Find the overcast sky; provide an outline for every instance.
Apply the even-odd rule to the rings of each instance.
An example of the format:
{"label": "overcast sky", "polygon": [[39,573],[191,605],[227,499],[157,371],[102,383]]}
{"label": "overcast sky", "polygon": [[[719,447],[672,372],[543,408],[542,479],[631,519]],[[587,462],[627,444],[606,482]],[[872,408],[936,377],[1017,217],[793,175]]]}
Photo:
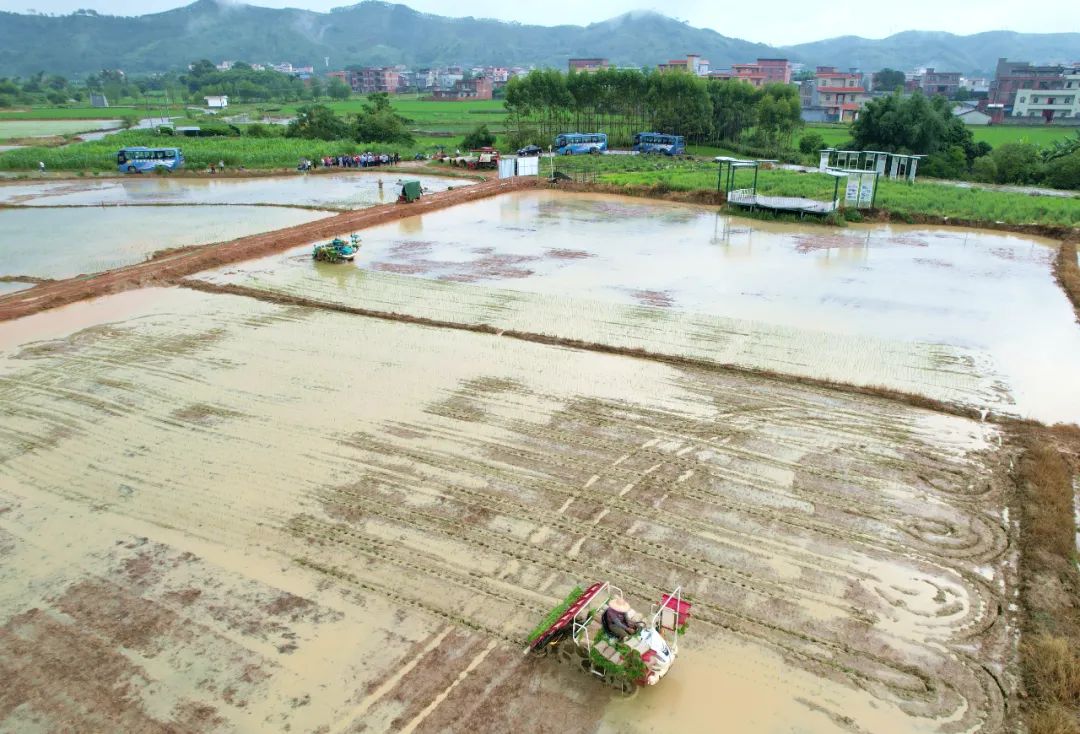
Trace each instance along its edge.
{"label": "overcast sky", "polygon": [[[904,30],[939,30],[962,34],[991,30],[1012,30],[1026,32],[1080,32],[1080,15],[1074,0],[1042,0],[1038,2],[1018,2],[1014,0],[905,0],[901,3],[879,2],[816,4],[800,0],[773,0],[729,3],[716,0],[594,0],[546,0],[542,2],[516,2],[504,0],[408,0],[403,3],[421,11],[443,15],[484,17],[547,25],[568,23],[582,25],[609,18],[631,10],[654,9],[698,27],[707,27],[728,36],[777,45],[791,44],[843,35],[879,38]],[[127,0],[0,0],[0,10],[19,12],[69,13],[79,8],[91,8],[101,13],[128,15],[162,11],[188,4],[182,0],[142,0],[137,4]],[[351,3],[340,0],[259,0],[250,4],[272,7],[298,7],[321,11]]]}

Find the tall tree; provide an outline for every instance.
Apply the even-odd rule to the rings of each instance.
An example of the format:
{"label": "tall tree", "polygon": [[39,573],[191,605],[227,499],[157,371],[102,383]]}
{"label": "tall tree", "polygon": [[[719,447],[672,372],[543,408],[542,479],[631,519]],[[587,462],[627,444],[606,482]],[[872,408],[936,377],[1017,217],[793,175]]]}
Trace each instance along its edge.
{"label": "tall tree", "polygon": [[874,89],[884,91],[892,92],[899,88],[903,88],[905,83],[905,76],[904,72],[889,68],[886,68],[874,73],[872,78]]}

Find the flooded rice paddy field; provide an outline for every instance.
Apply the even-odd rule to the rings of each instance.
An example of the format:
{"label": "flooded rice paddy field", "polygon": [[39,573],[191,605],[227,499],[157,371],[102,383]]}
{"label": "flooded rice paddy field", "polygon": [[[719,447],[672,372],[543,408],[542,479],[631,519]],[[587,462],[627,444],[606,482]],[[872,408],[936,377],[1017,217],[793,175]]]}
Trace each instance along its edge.
{"label": "flooded rice paddy field", "polygon": [[233,207],[173,206],[125,208],[0,209],[0,275],[60,279],[112,269],[144,261],[154,253],[166,249],[225,241],[239,237],[291,226],[330,216],[332,212],[274,207],[237,206]]}
{"label": "flooded rice paddy field", "polygon": [[[733,731],[1001,731],[1014,684],[1010,609],[1015,583],[1002,481],[1012,452],[992,426],[886,401],[732,374],[230,296],[173,289],[129,292],[0,324],[0,655],[0,729],[357,731],[701,731],[723,722]],[[643,607],[680,582],[695,600],[695,616],[680,659],[660,686],[623,701],[581,673],[521,656],[524,635],[575,582],[609,578]]]}
{"label": "flooded rice paddy field", "polygon": [[71,134],[120,127],[123,121],[115,119],[104,119],[100,120],[8,120],[0,121],[0,140],[34,137],[45,137]]}
{"label": "flooded rice paddy field", "polygon": [[536,191],[503,195],[364,231],[364,246],[354,266],[313,268],[300,250],[206,274],[204,279],[342,305],[470,324],[483,324],[865,385],[880,385],[943,400],[1052,421],[1080,419],[1080,394],[1065,397],[1057,388],[1080,359],[1080,337],[1069,302],[1051,278],[1054,242],[1001,233],[930,227],[866,226],[842,230],[749,221],[723,216],[712,209],[600,195]]}
{"label": "flooded rice paddy field", "polygon": [[354,209],[394,202],[398,192],[395,182],[404,177],[420,180],[425,190],[437,192],[472,184],[472,180],[375,171],[326,174],[241,178],[171,178],[156,176],[133,176],[103,180],[70,180],[42,183],[0,185],[0,203],[28,206],[74,206],[184,204],[248,204],[326,207],[338,209]]}

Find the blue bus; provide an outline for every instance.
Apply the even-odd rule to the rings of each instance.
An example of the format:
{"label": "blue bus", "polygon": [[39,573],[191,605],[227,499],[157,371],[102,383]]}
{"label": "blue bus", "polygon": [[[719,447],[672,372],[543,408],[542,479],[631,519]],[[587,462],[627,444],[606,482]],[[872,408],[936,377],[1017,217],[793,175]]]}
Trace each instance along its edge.
{"label": "blue bus", "polygon": [[122,172],[133,173],[141,173],[160,168],[172,171],[182,167],[184,160],[181,149],[177,148],[163,148],[129,147],[119,150],[116,157],[118,170]]}
{"label": "blue bus", "polygon": [[634,144],[632,150],[642,153],[660,153],[671,156],[685,154],[685,142],[683,136],[672,135],[653,132],[643,132],[634,135]]}
{"label": "blue bus", "polygon": [[559,155],[572,155],[578,153],[601,153],[607,151],[607,136],[603,133],[566,133],[555,136],[555,152]]}

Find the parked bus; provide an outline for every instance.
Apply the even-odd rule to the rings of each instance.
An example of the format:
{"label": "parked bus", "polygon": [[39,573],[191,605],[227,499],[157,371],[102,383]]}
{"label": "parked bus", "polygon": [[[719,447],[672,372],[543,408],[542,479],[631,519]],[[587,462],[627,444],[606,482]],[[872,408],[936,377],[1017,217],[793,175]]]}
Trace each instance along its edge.
{"label": "parked bus", "polygon": [[132,173],[141,173],[160,168],[168,170],[175,170],[183,166],[184,160],[182,152],[179,148],[162,148],[128,147],[120,150],[116,156],[118,171]]}
{"label": "parked bus", "polygon": [[671,156],[685,154],[685,142],[683,136],[672,135],[653,132],[643,132],[634,135],[634,144],[632,150],[642,153],[660,153]]}
{"label": "parked bus", "polygon": [[607,136],[603,133],[566,133],[555,136],[555,153],[559,155],[571,155],[579,153],[601,153],[607,151]]}

